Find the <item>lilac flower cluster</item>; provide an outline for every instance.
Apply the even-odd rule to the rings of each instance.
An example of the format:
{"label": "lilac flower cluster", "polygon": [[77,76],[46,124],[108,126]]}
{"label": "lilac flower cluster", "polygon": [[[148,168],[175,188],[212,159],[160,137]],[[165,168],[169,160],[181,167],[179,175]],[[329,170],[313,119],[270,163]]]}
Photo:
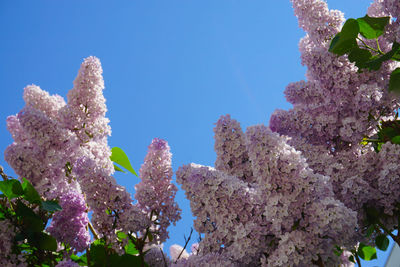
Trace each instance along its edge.
{"label": "lilac flower cluster", "polygon": [[200,243],[198,253],[181,262],[182,266],[193,266],[201,260],[204,265],[210,257],[218,261],[218,266],[301,266],[308,266],[319,259],[327,263],[340,263],[340,258],[331,254],[335,244],[352,245],[356,223],[356,213],[334,198],[334,193],[328,177],[313,172],[309,167],[299,151],[287,144],[288,138],[279,135],[262,125],[249,127],[243,134],[237,121],[231,119],[228,115],[220,118],[215,129],[217,160],[216,169],[193,164],[182,166],[177,173],[177,180],[186,192],[186,196],[191,202],[191,208],[196,219],[194,225],[197,232],[204,233],[204,237]]}
{"label": "lilac flower cluster", "polygon": [[175,224],[180,218],[180,210],[177,204],[174,200],[177,189],[175,185],[171,183],[173,173],[171,165],[171,156],[170,149],[166,141],[158,138],[154,138],[149,146],[148,151],[143,164],[140,169],[140,174],[141,182],[135,186],[136,193],[135,198],[138,202],[139,207],[149,215],[149,219],[157,223],[153,225],[152,231],[156,234],[153,242],[157,243],[164,242],[168,237],[167,227],[172,223]]}
{"label": "lilac flower cluster", "polygon": [[[109,241],[116,240],[115,231],[135,232],[144,229],[148,226],[148,220],[145,213],[136,205],[132,205],[132,199],[125,189],[117,184],[112,176],[114,168],[110,158],[111,153],[107,143],[107,138],[110,133],[109,121],[105,116],[106,108],[103,93],[104,85],[100,61],[94,57],[88,57],[84,61],[74,82],[74,88],[69,91],[67,104],[59,95],[52,96],[35,85],[27,86],[24,90],[24,98],[26,105],[18,114],[7,119],[7,126],[15,141],[5,151],[5,159],[20,177],[25,177],[32,182],[42,196],[48,199],[58,198],[64,204],[65,210],[54,215],[53,223],[49,230],[55,234],[61,242],[69,238],[70,245],[79,251],[83,250],[88,243],[86,203],[93,213],[92,218],[93,223],[100,236],[107,236]],[[80,206],[79,210],[74,213],[70,208]],[[67,216],[72,223],[66,223]]]}
{"label": "lilac flower cluster", "polygon": [[90,236],[86,228],[89,221],[87,214],[87,207],[83,195],[75,191],[71,191],[64,194],[60,197],[60,204],[63,210],[56,212],[56,213],[49,227],[47,228],[48,232],[60,242],[63,242],[68,244],[78,252],[84,251],[90,245]]}
{"label": "lilac flower cluster", "polygon": [[[380,71],[368,71],[358,72],[358,68],[344,56],[338,57],[328,52],[330,40],[340,29],[343,19],[338,11],[329,11],[325,2],[321,0],[306,1],[302,0],[292,0],[295,12],[299,19],[299,24],[308,33],[300,42],[302,63],[307,67],[306,80],[290,84],[285,91],[286,99],[294,105],[290,111],[276,110],[270,120],[270,128],[277,133],[289,136],[288,143],[301,152],[312,170],[317,173],[330,177],[335,197],[341,201],[349,208],[357,212],[359,228],[364,230],[365,208],[370,206],[388,215],[381,218],[388,229],[392,229],[395,223],[391,217],[394,212],[399,212],[396,204],[400,195],[400,170],[397,166],[397,160],[400,150],[398,146],[388,143],[382,146],[382,150],[377,154],[371,145],[365,145],[361,142],[364,137],[373,138],[378,131],[378,120],[392,120],[400,104],[398,97],[388,92],[389,75],[400,64],[391,62],[382,64]],[[384,34],[378,38],[379,48],[385,53],[390,51],[393,41],[399,39],[400,24],[397,18],[400,14],[400,1],[384,0],[376,0],[367,11],[370,16],[392,16]],[[362,40],[371,46],[376,46],[375,40]]]}

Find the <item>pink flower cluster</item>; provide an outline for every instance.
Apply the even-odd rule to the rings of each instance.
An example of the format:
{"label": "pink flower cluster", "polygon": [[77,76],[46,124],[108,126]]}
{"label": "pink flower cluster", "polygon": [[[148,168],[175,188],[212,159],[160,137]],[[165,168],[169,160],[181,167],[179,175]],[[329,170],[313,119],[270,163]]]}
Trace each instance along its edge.
{"label": "pink flower cluster", "polygon": [[136,193],[135,198],[138,202],[139,207],[149,215],[149,219],[158,224],[153,224],[153,227],[152,231],[156,233],[155,239],[152,241],[155,243],[163,243],[168,237],[167,227],[172,223],[175,224],[180,218],[180,210],[177,204],[174,200],[177,189],[175,185],[171,183],[173,173],[171,165],[171,156],[170,149],[167,142],[161,139],[155,138],[149,146],[148,151],[143,164],[140,170],[140,174],[141,182],[135,186]]}
{"label": "pink flower cluster", "polygon": [[241,130],[239,124],[228,115],[220,118],[215,129],[217,160],[216,169],[193,164],[182,166],[177,173],[177,181],[181,183],[191,204],[192,213],[196,216],[195,229],[205,235],[199,245],[199,253],[181,261],[190,266],[199,264],[199,260],[209,261],[208,258],[215,258],[220,266],[304,266],[320,259],[326,262],[341,262],[332,252],[335,244],[352,245],[356,225],[356,213],[334,198],[329,178],[313,172],[309,167],[299,151],[287,144],[288,138],[274,133],[268,128],[261,125],[249,127],[245,134]]}
{"label": "pink flower cluster", "polygon": [[[133,204],[130,194],[121,186],[117,184],[113,176],[114,166],[110,159],[111,153],[107,140],[111,132],[109,121],[105,116],[107,110],[103,93],[104,85],[100,60],[94,57],[88,57],[84,61],[75,80],[73,89],[69,91],[67,104],[59,95],[52,96],[35,85],[27,86],[24,90],[24,98],[26,105],[18,114],[7,119],[7,127],[15,141],[5,151],[6,160],[19,176],[28,178],[42,196],[48,199],[58,198],[63,209],[55,213],[48,231],[61,242],[66,242],[77,251],[84,251],[91,241],[88,231],[88,211],[92,212],[92,222],[98,237],[103,237],[121,253],[123,244],[117,241],[116,232],[121,231],[138,236],[145,229],[153,226],[155,242],[163,242],[169,236],[166,228],[180,218],[180,210],[174,200],[176,188],[171,182],[172,175],[170,147],[164,140],[155,139],[151,145],[141,171],[142,182],[137,186],[139,203]],[[150,218],[152,213],[157,219]]]}
{"label": "pink flower cluster", "polygon": [[[379,219],[389,229],[393,229],[396,222],[391,216],[400,210],[396,207],[400,194],[400,170],[397,165],[400,146],[387,143],[383,145],[380,152],[376,153],[371,145],[361,144],[364,137],[373,139],[378,131],[378,121],[383,120],[393,120],[400,105],[398,97],[387,91],[390,73],[400,64],[386,61],[378,71],[364,71],[360,73],[355,65],[348,60],[347,56],[338,56],[331,54],[328,50],[331,38],[339,31],[343,20],[342,16],[336,11],[329,11],[326,3],[320,0],[307,1],[303,0],[292,0],[295,12],[299,19],[299,24],[308,33],[300,42],[302,63],[307,67],[307,80],[290,84],[285,91],[286,98],[294,107],[288,111],[278,110],[270,118],[270,128],[277,133],[291,137],[288,143],[301,152],[311,169],[315,172],[329,177],[336,197],[348,207],[357,212],[360,235],[365,229],[366,208],[373,208],[385,214]],[[378,38],[379,47],[384,52],[390,51],[393,40],[399,40],[400,25],[398,19],[400,7],[399,1],[385,0],[377,0],[369,7],[368,14],[376,17],[388,16],[392,17],[382,36]],[[363,40],[371,46],[376,46],[375,40]]]}

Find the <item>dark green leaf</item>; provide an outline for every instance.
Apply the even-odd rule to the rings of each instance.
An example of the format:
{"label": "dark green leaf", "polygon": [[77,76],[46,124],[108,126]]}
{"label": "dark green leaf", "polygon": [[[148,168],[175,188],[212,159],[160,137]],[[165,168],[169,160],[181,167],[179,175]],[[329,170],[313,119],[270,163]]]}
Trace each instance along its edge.
{"label": "dark green leaf", "polygon": [[391,141],[393,144],[400,144],[400,136],[396,136],[392,138]]}
{"label": "dark green leaf", "polygon": [[372,56],[372,55],[369,50],[363,49],[361,49],[357,47],[354,47],[350,52],[348,56],[348,58],[350,61],[351,62],[355,62],[355,65],[360,68],[365,68],[366,66],[366,62],[369,61]]}
{"label": "dark green leaf", "polygon": [[357,253],[360,257],[362,259],[368,261],[372,260],[377,258],[376,251],[376,250],[374,247],[368,246],[362,243],[360,243]]}
{"label": "dark green leaf", "polygon": [[357,20],[351,18],[347,20],[346,21],[342,28],[341,32],[340,32],[342,37],[347,38],[355,38],[357,37],[360,30]]}
{"label": "dark green leaf", "polygon": [[366,233],[366,237],[370,237],[375,230],[375,229],[374,225],[370,225],[372,226],[368,226],[370,227],[368,228]]}
{"label": "dark green leaf", "polygon": [[22,196],[24,193],[24,192],[21,185],[19,181],[15,179],[9,179],[11,180],[0,181],[0,191],[2,191],[7,198],[11,199]]}
{"label": "dark green leaf", "polygon": [[23,240],[26,239],[25,235],[24,235],[21,233],[17,233],[14,238],[14,241],[18,242]]}
{"label": "dark green leaf", "polygon": [[132,167],[128,157],[122,149],[118,147],[115,147],[111,149],[112,154],[110,158],[112,161],[118,164],[133,174],[137,176],[137,175],[133,168]]}
{"label": "dark green leaf", "polygon": [[387,25],[390,19],[390,17],[380,17],[378,18],[366,16],[357,19],[357,21],[359,25],[360,32],[362,36],[368,39],[374,39],[382,35],[384,31],[385,26]]}
{"label": "dark green leaf", "polygon": [[23,198],[32,203],[40,204],[41,203],[41,199],[40,196],[36,190],[30,182],[25,178],[23,178],[22,188],[23,188],[24,193]]}
{"label": "dark green leaf", "polygon": [[396,68],[391,74],[390,76],[389,85],[389,91],[399,93],[400,91],[400,68]]}
{"label": "dark green leaf", "polygon": [[109,257],[109,265],[107,266],[114,267],[138,267],[142,266],[141,264],[141,260],[139,256],[135,256],[127,254],[125,254],[120,256],[116,254],[114,254]]}
{"label": "dark green leaf", "polygon": [[392,50],[387,53],[379,57],[380,56],[375,56],[370,59],[372,60],[370,60],[365,63],[367,68],[370,70],[379,70],[383,62],[392,59],[393,56],[398,52],[400,48],[400,44],[396,42],[394,42],[392,46]]}
{"label": "dark green leaf", "polygon": [[349,52],[354,48],[357,47],[357,43],[355,39],[355,38],[342,38],[339,32],[332,40],[330,46],[329,51],[340,56],[345,54]]}
{"label": "dark green leaf", "polygon": [[355,263],[355,260],[353,255],[352,254],[349,258],[349,261]]}
{"label": "dark green leaf", "polygon": [[91,262],[95,264],[95,266],[106,266],[106,252],[105,248],[103,244],[92,244],[90,248],[90,258]]}
{"label": "dark green leaf", "polygon": [[40,232],[44,229],[45,225],[41,218],[30,208],[25,205],[25,204],[18,200],[16,207],[16,214],[24,227],[26,231],[33,232]]}
{"label": "dark green leaf", "polygon": [[38,245],[39,248],[44,250],[55,251],[57,250],[57,243],[55,238],[43,232],[39,232],[41,233],[35,233],[35,241]]}
{"label": "dark green leaf", "polygon": [[54,212],[62,210],[61,206],[59,205],[57,201],[53,200],[49,200],[47,201],[43,201],[42,204],[42,208],[47,211],[50,212]]}
{"label": "dark green leaf", "polygon": [[383,250],[381,251],[386,251],[387,247],[388,249],[389,244],[389,240],[386,235],[380,234],[382,235],[378,235],[375,239],[375,243],[378,249]]}
{"label": "dark green leaf", "polygon": [[349,52],[354,48],[358,46],[356,41],[356,37],[358,36],[359,31],[359,27],[357,21],[354,19],[348,19],[345,23],[342,29],[332,40],[330,46],[329,51],[338,55],[344,55],[344,54]]}

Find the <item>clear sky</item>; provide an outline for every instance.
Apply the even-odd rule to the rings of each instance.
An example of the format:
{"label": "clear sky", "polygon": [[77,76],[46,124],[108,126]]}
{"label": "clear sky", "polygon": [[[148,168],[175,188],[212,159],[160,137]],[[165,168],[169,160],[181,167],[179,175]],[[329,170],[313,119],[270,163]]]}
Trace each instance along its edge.
{"label": "clear sky", "polygon": [[[299,28],[289,0],[254,0],[250,1],[224,0],[179,0],[161,1],[126,0],[116,1],[94,0],[35,0],[0,0],[0,150],[3,151],[13,141],[6,129],[5,120],[8,115],[16,114],[24,105],[22,98],[23,89],[26,85],[35,84],[48,91],[65,97],[73,82],[83,58],[93,55],[98,57],[102,63],[106,88],[105,93],[112,130],[109,145],[123,148],[138,171],[153,137],[165,138],[169,143],[173,154],[173,169],[190,162],[213,166],[215,159],[213,135],[213,125],[221,115],[230,114],[242,124],[242,128],[256,124],[268,124],[271,113],[277,108],[286,109],[290,108],[283,95],[283,90],[288,83],[304,79],[305,68],[300,65],[298,42],[304,34]],[[188,235],[193,219],[183,191],[179,190],[177,200],[183,211],[182,220],[174,227],[170,227],[170,239],[165,245],[166,250],[174,243],[184,244],[184,234]],[[327,0],[330,7],[344,11],[346,18],[364,16],[371,0]],[[134,184],[139,182],[137,177],[126,174],[117,176],[117,181],[134,194]],[[8,173],[13,173],[1,155],[0,162]],[[385,256],[381,256],[381,261],[362,266],[383,266]],[[195,232],[193,242],[198,237]]]}

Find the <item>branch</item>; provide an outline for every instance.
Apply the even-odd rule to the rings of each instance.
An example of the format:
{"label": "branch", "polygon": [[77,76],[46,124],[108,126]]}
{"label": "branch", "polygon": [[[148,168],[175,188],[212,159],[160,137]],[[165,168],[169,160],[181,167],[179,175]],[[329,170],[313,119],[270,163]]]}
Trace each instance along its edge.
{"label": "branch", "polygon": [[188,238],[186,239],[185,235],[184,237],[185,241],[185,244],[182,250],[175,261],[176,264],[177,262],[181,256],[182,254],[185,250],[187,246],[189,241],[190,241],[193,231],[193,229],[192,227]]}
{"label": "branch", "polygon": [[92,233],[96,240],[100,239],[98,235],[90,221],[88,223],[88,227]]}
{"label": "branch", "polygon": [[165,256],[162,249],[160,248],[159,248],[162,254],[163,258],[164,266],[167,267],[168,267],[167,263],[166,262]]}
{"label": "branch", "polygon": [[358,265],[358,267],[361,267],[361,262],[359,257],[357,253],[354,254]]}
{"label": "branch", "polygon": [[3,179],[4,180],[8,180],[8,176],[4,173],[4,169],[0,164],[0,175]]}

